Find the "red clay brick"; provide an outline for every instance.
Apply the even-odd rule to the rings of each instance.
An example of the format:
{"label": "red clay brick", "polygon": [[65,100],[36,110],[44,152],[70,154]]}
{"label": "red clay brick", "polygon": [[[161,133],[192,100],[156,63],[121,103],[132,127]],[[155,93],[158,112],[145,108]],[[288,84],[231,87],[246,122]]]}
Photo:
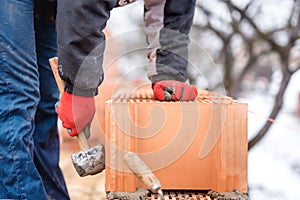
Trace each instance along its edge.
{"label": "red clay brick", "polygon": [[201,90],[197,100],[189,102],[161,102],[152,99],[152,90],[143,88],[129,97],[125,94],[106,102],[105,113],[105,129],[106,139],[105,143],[106,155],[106,191],[133,192],[139,187],[146,187],[128,170],[123,161],[123,155],[128,151],[136,152],[144,160],[160,181],[163,189],[174,190],[215,190],[219,192],[231,191],[236,188],[242,192],[247,192],[247,104],[236,101],[231,98]]}

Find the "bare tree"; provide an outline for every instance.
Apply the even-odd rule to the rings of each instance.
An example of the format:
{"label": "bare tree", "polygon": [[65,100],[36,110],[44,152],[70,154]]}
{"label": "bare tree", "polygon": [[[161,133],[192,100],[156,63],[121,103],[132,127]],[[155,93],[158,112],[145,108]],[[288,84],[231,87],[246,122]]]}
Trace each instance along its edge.
{"label": "bare tree", "polygon": [[[229,96],[238,97],[241,87],[246,75],[255,70],[263,61],[267,59],[268,64],[280,70],[282,77],[280,86],[275,96],[275,100],[269,118],[275,119],[282,108],[283,102],[283,96],[292,76],[300,67],[300,0],[294,0],[286,1],[286,7],[281,8],[281,13],[276,13],[280,9],[276,10],[276,1],[273,7],[269,7],[269,13],[263,13],[263,1],[259,0],[240,1],[222,0],[215,0],[215,1],[199,1],[197,5],[197,11],[201,17],[195,23],[194,28],[200,33],[210,33],[212,41],[214,39],[221,41],[221,48],[215,50],[214,55],[216,55],[215,61],[222,65],[224,70],[223,76],[224,86]],[[271,120],[267,120],[255,137],[249,141],[249,149],[251,149],[268,131],[272,124]],[[264,15],[273,15],[274,21],[270,23],[263,21]],[[274,17],[279,15],[283,16],[279,20]],[[211,6],[212,2],[216,6]]]}

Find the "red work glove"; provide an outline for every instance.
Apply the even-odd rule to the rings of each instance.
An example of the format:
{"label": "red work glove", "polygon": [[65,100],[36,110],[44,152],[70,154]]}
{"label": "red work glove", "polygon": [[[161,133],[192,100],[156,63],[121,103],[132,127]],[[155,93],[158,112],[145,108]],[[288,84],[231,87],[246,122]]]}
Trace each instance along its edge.
{"label": "red work glove", "polygon": [[197,88],[191,85],[187,84],[183,82],[172,80],[163,80],[161,81],[155,82],[152,86],[152,87],[154,94],[154,98],[161,101],[189,101],[193,100],[197,97],[198,91],[197,93]]}
{"label": "red work glove", "polygon": [[79,132],[83,130],[88,124],[90,124],[94,116],[95,112],[95,102],[94,97],[77,96],[66,92],[64,92],[61,97],[59,105],[56,110],[57,113],[62,122],[62,126],[67,129],[70,136],[77,136]]}

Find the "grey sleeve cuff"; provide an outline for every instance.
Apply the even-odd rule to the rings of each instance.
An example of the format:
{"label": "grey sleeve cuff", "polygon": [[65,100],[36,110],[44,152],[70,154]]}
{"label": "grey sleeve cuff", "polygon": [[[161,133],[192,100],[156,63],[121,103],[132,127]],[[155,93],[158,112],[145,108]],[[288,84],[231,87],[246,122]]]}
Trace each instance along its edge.
{"label": "grey sleeve cuff", "polygon": [[163,80],[174,80],[184,82],[188,79],[186,77],[178,73],[179,74],[170,75],[172,74],[165,74],[161,73],[163,74],[157,74],[150,76],[149,77],[149,78],[151,82],[152,83],[153,83]]}
{"label": "grey sleeve cuff", "polygon": [[75,87],[72,85],[68,83],[66,83],[65,86],[65,91],[74,95],[81,96],[90,96],[88,97],[96,96],[98,93],[98,88],[87,89],[83,89],[81,88]]}

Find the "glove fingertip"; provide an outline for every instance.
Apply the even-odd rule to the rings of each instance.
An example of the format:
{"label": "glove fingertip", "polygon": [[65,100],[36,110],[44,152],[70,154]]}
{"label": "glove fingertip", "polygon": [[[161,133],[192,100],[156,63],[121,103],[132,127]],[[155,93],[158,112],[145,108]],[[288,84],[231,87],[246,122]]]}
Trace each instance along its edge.
{"label": "glove fingertip", "polygon": [[198,89],[194,86],[192,86],[193,92],[195,96],[196,98],[198,94]]}
{"label": "glove fingertip", "polygon": [[153,91],[154,99],[162,101],[162,99],[163,101],[165,97],[164,94],[163,90],[159,89],[160,90],[155,90]]}
{"label": "glove fingertip", "polygon": [[79,135],[78,134],[76,130],[77,129],[71,129],[73,130],[69,133],[68,134],[72,137]]}
{"label": "glove fingertip", "polygon": [[162,88],[162,85],[158,82],[154,83],[153,82],[152,88],[153,90],[157,90]]}
{"label": "glove fingertip", "polygon": [[152,86],[153,93],[154,99],[159,100],[163,100],[164,98],[164,94],[162,88],[162,86],[158,83],[154,83]]}
{"label": "glove fingertip", "polygon": [[73,137],[78,135],[76,128],[67,128],[67,132],[69,135],[69,136]]}
{"label": "glove fingertip", "polygon": [[192,90],[190,93],[189,98],[188,96],[188,100],[193,101],[197,98],[198,94],[198,90],[195,86],[191,86]]}

